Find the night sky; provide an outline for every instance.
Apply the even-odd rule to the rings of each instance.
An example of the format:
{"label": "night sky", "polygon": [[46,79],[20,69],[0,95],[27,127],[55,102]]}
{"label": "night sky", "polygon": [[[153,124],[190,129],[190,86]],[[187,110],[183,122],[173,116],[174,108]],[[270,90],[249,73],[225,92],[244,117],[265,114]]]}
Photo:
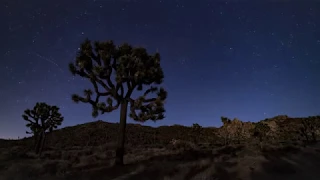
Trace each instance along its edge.
{"label": "night sky", "polygon": [[[65,0],[2,0],[0,10],[0,35],[2,43],[0,50],[1,60],[0,73],[0,138],[13,138],[25,136],[25,122],[21,116],[25,108],[33,108],[36,102],[46,102],[51,105],[57,105],[65,119],[63,126],[69,126],[94,121],[91,115],[91,105],[82,103],[76,104],[71,101],[71,94],[77,93],[81,94],[83,90],[93,86],[88,82],[72,76],[68,69],[68,63],[74,60],[78,48],[85,38],[93,40],[113,40],[118,46],[125,41],[133,45],[146,47],[149,53],[154,53],[158,50],[162,57],[161,61],[165,74],[164,86],[169,92],[166,107],[166,119],[156,122],[149,121],[143,124],[155,126],[178,124],[189,125],[196,122],[203,126],[221,126],[220,117],[238,118],[244,121],[256,121],[282,114],[295,117],[299,116],[320,115],[320,4],[315,1],[271,1],[263,0],[259,1],[171,0],[82,0],[77,2]],[[119,110],[95,118],[111,122],[119,122]]]}

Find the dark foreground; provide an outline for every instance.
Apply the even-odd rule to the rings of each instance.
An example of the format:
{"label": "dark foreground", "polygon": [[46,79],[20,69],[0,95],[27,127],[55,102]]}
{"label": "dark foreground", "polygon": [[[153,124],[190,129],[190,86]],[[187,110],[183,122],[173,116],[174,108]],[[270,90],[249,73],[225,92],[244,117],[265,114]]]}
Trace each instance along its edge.
{"label": "dark foreground", "polygon": [[95,147],[80,148],[74,147],[67,150],[59,151],[53,149],[45,151],[40,158],[18,146],[5,149],[1,149],[0,162],[0,180],[38,180],[43,179],[52,180],[56,179],[75,180],[123,180],[128,179],[147,180],[151,179],[156,180],[193,180],[198,179],[229,180],[271,180],[299,180],[303,179],[314,180],[318,180],[320,176],[320,146],[316,144],[305,147],[300,147],[289,145],[276,146],[266,145],[261,151],[257,146],[249,144],[210,148],[193,146],[192,148],[170,146],[166,147],[158,148],[153,147],[129,148],[125,157],[126,165],[123,167],[112,167],[113,156],[112,145],[108,144]]}

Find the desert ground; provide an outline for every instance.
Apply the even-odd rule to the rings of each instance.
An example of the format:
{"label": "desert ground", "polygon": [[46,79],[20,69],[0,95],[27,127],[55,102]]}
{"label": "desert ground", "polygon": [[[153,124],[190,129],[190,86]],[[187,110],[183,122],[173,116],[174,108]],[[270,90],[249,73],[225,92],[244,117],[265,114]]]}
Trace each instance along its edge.
{"label": "desert ground", "polygon": [[299,118],[290,118],[285,115],[263,120],[269,125],[271,130],[262,142],[250,134],[255,123],[245,122],[234,120],[219,128],[208,128],[202,127],[195,132],[194,128],[177,125],[171,126],[163,126],[156,128],[134,124],[128,124],[127,131],[125,162],[125,166],[113,166],[115,151],[117,128],[118,124],[99,121],[56,130],[48,134],[44,150],[40,156],[35,154],[32,147],[33,138],[25,138],[17,140],[0,140],[0,180],[38,180],[42,179],[51,180],[124,180],[128,179],[147,180],[194,180],[199,179],[222,180],[281,180],[299,180],[304,179],[315,180],[320,178],[320,143],[316,141],[309,143],[296,137],[297,133],[294,129],[300,126]]}

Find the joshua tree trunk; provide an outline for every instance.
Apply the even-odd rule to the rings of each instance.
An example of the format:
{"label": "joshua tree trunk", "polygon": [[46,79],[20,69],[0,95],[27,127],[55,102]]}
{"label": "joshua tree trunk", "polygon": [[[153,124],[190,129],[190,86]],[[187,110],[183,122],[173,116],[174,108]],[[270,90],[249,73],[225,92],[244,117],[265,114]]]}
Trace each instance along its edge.
{"label": "joshua tree trunk", "polygon": [[128,102],[127,100],[123,100],[122,104],[121,102],[120,117],[119,131],[118,138],[118,142],[117,146],[116,153],[115,165],[123,165],[124,147],[125,142],[125,138],[126,134],[125,133],[126,129],[126,125],[127,111]]}
{"label": "joshua tree trunk", "polygon": [[42,153],[46,138],[46,134],[44,130],[42,133],[40,146],[38,154],[40,155],[38,156],[41,156],[41,152]]}
{"label": "joshua tree trunk", "polygon": [[37,153],[37,152],[39,141],[40,136],[39,133],[35,133],[34,136],[34,146],[33,147],[35,152]]}
{"label": "joshua tree trunk", "polygon": [[42,149],[43,149],[45,138],[45,134],[44,132],[40,132],[39,134],[39,138],[38,136],[36,147],[35,149],[36,155],[37,153],[40,157],[41,153]]}
{"label": "joshua tree trunk", "polygon": [[41,143],[43,136],[42,138],[43,134],[42,133],[38,133],[37,137],[36,138],[35,153],[38,154],[39,154]]}

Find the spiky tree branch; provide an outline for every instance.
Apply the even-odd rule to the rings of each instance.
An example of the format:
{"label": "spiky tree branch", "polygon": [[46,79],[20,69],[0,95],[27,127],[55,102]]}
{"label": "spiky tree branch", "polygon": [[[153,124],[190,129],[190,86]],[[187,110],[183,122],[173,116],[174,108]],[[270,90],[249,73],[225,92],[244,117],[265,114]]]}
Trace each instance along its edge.
{"label": "spiky tree branch", "polygon": [[[76,94],[72,95],[73,102],[82,102],[91,104],[93,109],[92,114],[95,118],[99,113],[103,114],[107,112],[111,112],[119,108],[122,100],[127,100],[130,104],[130,117],[136,121],[159,120],[164,118],[164,106],[163,101],[166,99],[167,93],[164,89],[152,86],[145,91],[142,96],[134,99],[131,96],[134,90],[141,91],[145,85],[162,84],[163,74],[160,64],[160,56],[157,52],[154,56],[149,56],[144,48],[132,48],[130,45],[126,44],[116,47],[112,41],[102,42],[95,42],[93,48],[88,38],[81,46],[80,50],[78,53],[75,63],[70,63],[69,68],[73,75],[78,75],[91,81],[94,90],[88,89],[84,91],[84,96],[80,96]],[[147,96],[153,93],[158,96],[151,98]],[[102,97],[106,100],[101,100]]]}

